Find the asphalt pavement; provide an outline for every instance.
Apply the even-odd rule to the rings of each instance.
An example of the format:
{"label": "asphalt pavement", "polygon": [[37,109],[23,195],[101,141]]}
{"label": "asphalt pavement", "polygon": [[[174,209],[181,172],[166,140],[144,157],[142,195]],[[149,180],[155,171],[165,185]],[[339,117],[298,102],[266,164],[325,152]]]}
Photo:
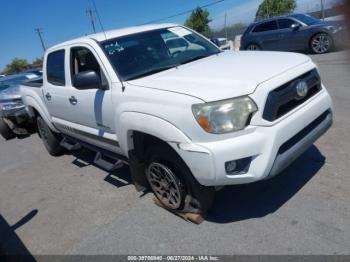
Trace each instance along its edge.
{"label": "asphalt pavement", "polygon": [[214,207],[205,221],[200,226],[189,223],[160,208],[153,204],[151,194],[143,195],[135,191],[131,181],[127,167],[110,174],[90,164],[93,156],[89,151],[84,150],[57,158],[49,156],[37,134],[27,138],[8,141],[0,140],[0,252],[18,252],[35,255],[46,254],[227,254],[350,254],[350,84],[350,58],[345,51],[322,55],[312,56],[321,70],[322,78],[334,101],[335,109],[335,119],[334,126],[320,140],[285,171],[274,179],[253,184],[228,187],[217,193]]}

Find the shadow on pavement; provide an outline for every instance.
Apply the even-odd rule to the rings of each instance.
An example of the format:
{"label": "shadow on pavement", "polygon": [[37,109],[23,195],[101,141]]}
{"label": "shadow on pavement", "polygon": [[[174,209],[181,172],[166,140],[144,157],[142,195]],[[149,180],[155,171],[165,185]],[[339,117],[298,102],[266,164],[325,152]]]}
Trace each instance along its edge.
{"label": "shadow on pavement", "polygon": [[272,179],[250,184],[226,187],[217,193],[213,207],[210,211],[206,220],[217,223],[229,223],[254,218],[263,217],[278,210],[282,206],[300,190],[321,168],[325,162],[325,158],[314,145],[312,146],[288,168],[280,174]]}
{"label": "shadow on pavement", "polygon": [[[108,173],[108,175],[103,179],[107,182],[117,187],[118,188],[132,184],[132,180],[130,174],[129,167],[124,165],[122,168],[113,171]],[[90,165],[92,165],[100,169],[102,169],[102,168],[94,164],[94,158],[96,153],[84,148],[83,149],[75,151],[69,152],[76,158],[72,163],[77,166],[81,168],[86,167]]]}
{"label": "shadow on pavement", "polygon": [[0,261],[35,261],[34,258],[21,240],[16,234],[15,230],[19,228],[31,220],[38,212],[38,210],[33,210],[30,212],[15,224],[10,226],[2,215],[0,215]]}
{"label": "shadow on pavement", "polygon": [[[315,146],[312,146],[289,167],[279,175],[271,179],[251,184],[233,186],[229,186],[216,193],[214,204],[205,220],[217,223],[229,223],[246,219],[263,217],[276,211],[298,192],[321,168],[325,162],[325,158]],[[103,179],[118,188],[132,184],[129,168],[126,166],[110,173]],[[95,153],[87,149],[71,152],[76,158],[72,163],[79,167],[85,167],[93,164]]]}

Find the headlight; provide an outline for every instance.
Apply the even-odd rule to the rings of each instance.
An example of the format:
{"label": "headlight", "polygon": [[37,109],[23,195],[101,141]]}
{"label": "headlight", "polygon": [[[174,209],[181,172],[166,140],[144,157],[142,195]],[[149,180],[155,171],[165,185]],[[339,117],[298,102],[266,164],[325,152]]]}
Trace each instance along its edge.
{"label": "headlight", "polygon": [[25,106],[24,105],[22,101],[23,100],[17,100],[19,101],[2,102],[0,102],[0,109],[3,111],[13,110],[18,109],[20,109]]}
{"label": "headlight", "polygon": [[210,133],[221,134],[241,130],[245,128],[247,124],[248,119],[250,118],[251,114],[257,111],[257,107],[255,103],[247,96],[237,98],[214,102],[193,105],[192,108],[193,113],[199,125],[206,131]]}

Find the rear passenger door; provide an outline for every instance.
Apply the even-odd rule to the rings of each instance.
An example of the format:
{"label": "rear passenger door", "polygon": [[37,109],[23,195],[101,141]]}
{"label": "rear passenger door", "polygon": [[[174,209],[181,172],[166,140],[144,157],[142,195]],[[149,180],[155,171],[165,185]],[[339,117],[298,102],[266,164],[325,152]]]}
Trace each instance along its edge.
{"label": "rear passenger door", "polygon": [[259,24],[252,30],[252,34],[253,34],[255,39],[257,39],[257,44],[264,50],[280,50],[279,47],[280,49],[279,39],[277,35],[278,31],[277,21],[276,20],[272,20],[270,21],[264,22],[260,24]]}
{"label": "rear passenger door", "polygon": [[46,61],[46,65],[44,69],[44,81],[45,83],[43,87],[43,98],[52,118],[52,121],[55,123],[66,116],[69,112],[68,103],[68,98],[67,94],[69,90],[66,85],[67,81],[67,76],[65,71],[66,55],[66,50],[64,48],[53,51],[47,55]]}

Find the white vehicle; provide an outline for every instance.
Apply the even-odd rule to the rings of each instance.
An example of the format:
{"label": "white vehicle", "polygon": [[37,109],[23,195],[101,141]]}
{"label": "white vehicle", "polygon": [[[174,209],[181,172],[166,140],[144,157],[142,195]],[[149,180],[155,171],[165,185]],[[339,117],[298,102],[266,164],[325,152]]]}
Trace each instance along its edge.
{"label": "white vehicle", "polygon": [[[250,183],[272,177],[282,171],[318,139],[332,125],[332,105],[331,98],[322,84],[315,64],[305,55],[289,53],[269,52],[222,52],[207,39],[185,27],[172,24],[160,24],[110,31],[84,37],[57,45],[46,51],[43,70],[43,84],[26,84],[21,87],[21,93],[27,110],[31,117],[36,119],[40,137],[51,155],[60,155],[65,148],[71,150],[84,146],[96,151],[95,163],[111,171],[126,162],[130,165],[131,174],[137,189],[142,190],[149,186],[157,197],[167,208],[181,212],[203,213],[210,207],[215,190],[227,185]],[[164,41],[172,36],[182,38],[204,47],[200,50],[186,50],[173,56]]]}
{"label": "white vehicle", "polygon": [[230,40],[229,42],[227,38],[215,38],[211,39],[212,42],[217,45],[220,49],[221,50],[231,50],[231,45]]}
{"label": "white vehicle", "polygon": [[181,52],[190,51],[204,51],[204,48],[200,45],[187,41],[186,38],[179,37],[175,37],[175,38],[166,39],[165,42],[166,45],[171,55],[174,56],[181,53]]}

